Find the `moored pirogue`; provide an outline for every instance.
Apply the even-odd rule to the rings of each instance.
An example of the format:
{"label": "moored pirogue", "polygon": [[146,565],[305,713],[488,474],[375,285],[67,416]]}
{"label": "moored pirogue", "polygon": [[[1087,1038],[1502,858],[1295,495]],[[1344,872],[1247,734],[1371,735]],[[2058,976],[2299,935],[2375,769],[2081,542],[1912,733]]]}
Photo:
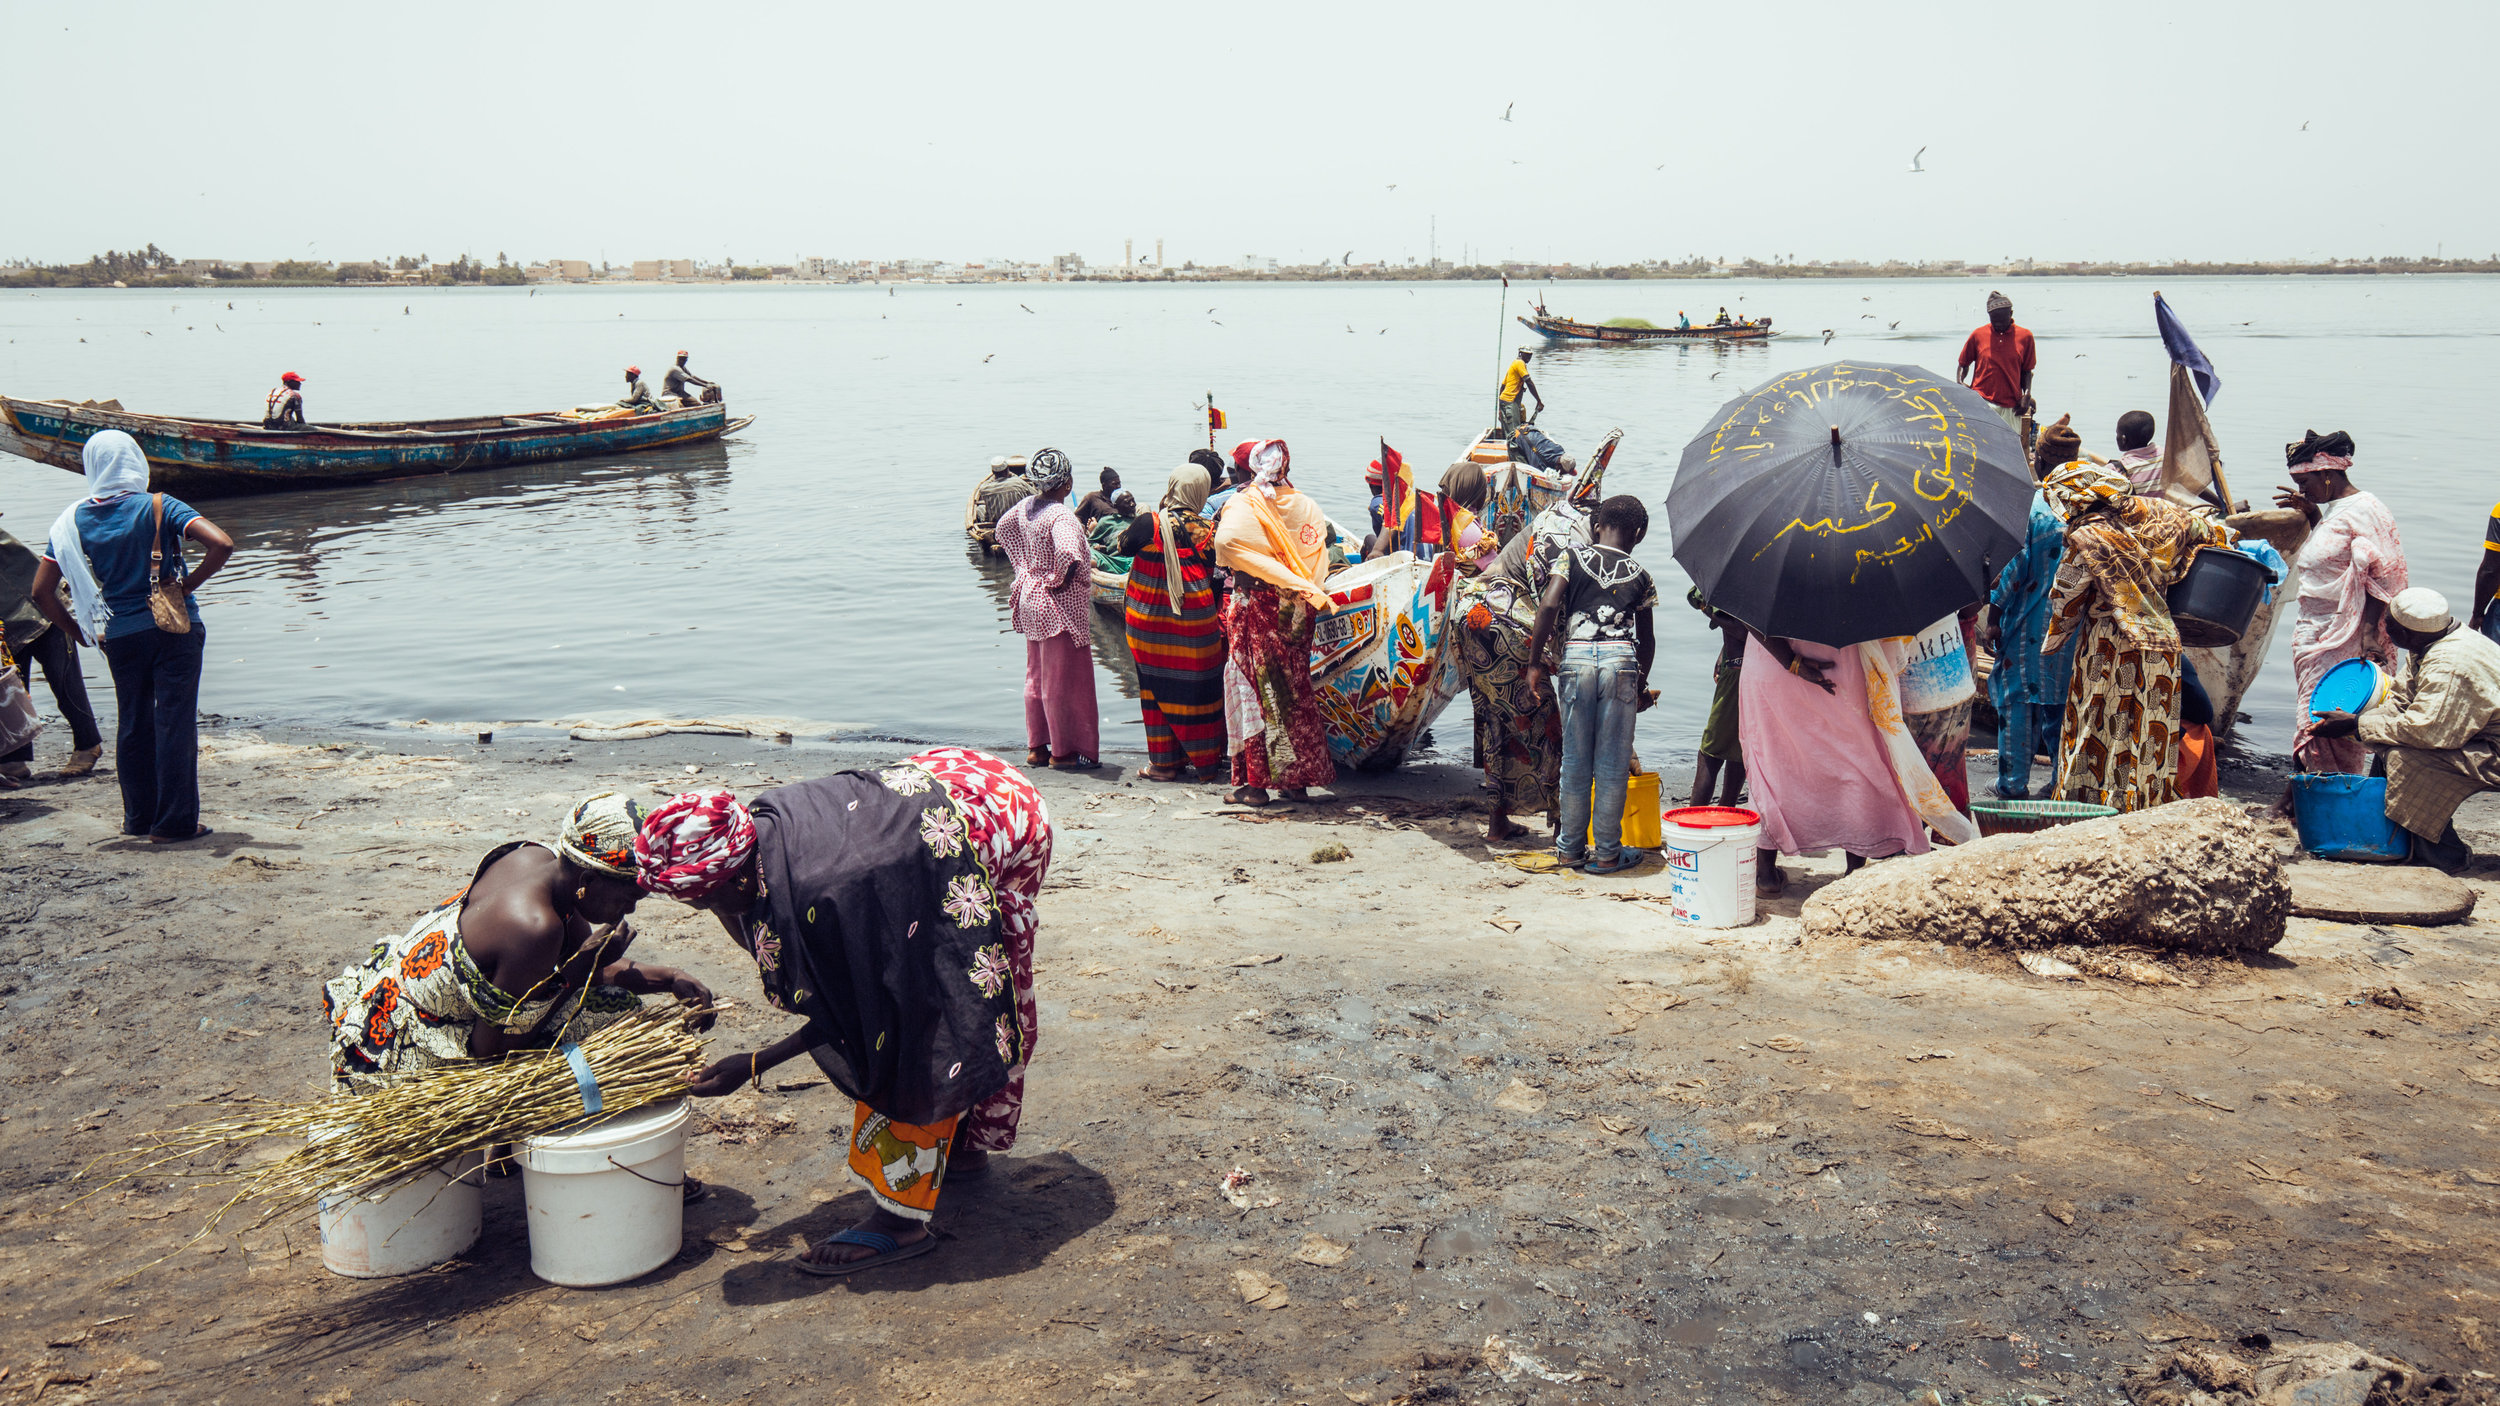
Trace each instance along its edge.
{"label": "moored pirogue", "polygon": [[579,412],[552,411],[417,421],[326,424],[277,431],[246,422],[129,413],[116,402],[74,402],[0,396],[0,451],[79,472],[84,442],[102,429],[121,429],[135,437],[151,466],[152,488],[192,493],[264,492],[554,461],[710,441],[743,429],[754,417],[731,418],[720,402],[643,414],[577,418]]}

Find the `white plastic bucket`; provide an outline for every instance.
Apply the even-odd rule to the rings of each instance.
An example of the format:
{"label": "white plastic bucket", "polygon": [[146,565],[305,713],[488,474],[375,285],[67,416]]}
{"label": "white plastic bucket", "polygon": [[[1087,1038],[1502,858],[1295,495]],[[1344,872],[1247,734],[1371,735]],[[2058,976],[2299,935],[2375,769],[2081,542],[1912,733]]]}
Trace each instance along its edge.
{"label": "white plastic bucket", "polygon": [[532,1272],[547,1282],[580,1287],[613,1284],[638,1277],[667,1263],[681,1249],[683,1216],[684,1127],[690,1112],[683,1099],[651,1105],[568,1132],[529,1139],[521,1149]]}
{"label": "white plastic bucket", "polygon": [[467,1153],[377,1197],[358,1191],[335,1191],[320,1200],[318,1218],[323,1264],[341,1276],[367,1278],[403,1275],[429,1268],[469,1249],[481,1236],[481,1154]]}
{"label": "white plastic bucket", "polygon": [[1674,923],[1700,928],[1726,928],[1751,924],[1757,916],[1755,887],[1756,851],[1762,828],[1755,812],[1716,807],[1694,807],[1667,811],[1663,818],[1663,840]]}

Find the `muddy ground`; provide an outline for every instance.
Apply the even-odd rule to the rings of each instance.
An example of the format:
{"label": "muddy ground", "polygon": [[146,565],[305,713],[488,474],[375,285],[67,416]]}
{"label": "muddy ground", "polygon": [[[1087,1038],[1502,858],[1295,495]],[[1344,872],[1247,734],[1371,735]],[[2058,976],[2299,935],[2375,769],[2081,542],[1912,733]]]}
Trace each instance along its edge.
{"label": "muddy ground", "polygon": [[[213,730],[203,768],[212,839],[170,851],[119,838],[111,774],[0,796],[0,1399],[360,1403],[733,1401],[1650,1402],[2116,1401],[2120,1369],[2172,1344],[2338,1338],[2458,1376],[2500,1369],[2499,910],[2462,927],[2383,930],[2298,920],[2278,952],[2255,967],[2196,965],[2193,989],[2040,978],[1989,954],[1800,943],[1795,893],[1754,928],[1705,934],[1668,926],[1658,877],[1530,877],[1487,852],[1471,773],[1445,767],[1345,783],[1335,801],[1253,819],[1218,813],[1213,790],[1043,774],[1060,833],[1037,969],[1043,1023],[1021,1142],[987,1180],[948,1188],[939,1253],[855,1279],[802,1276],[792,1252],[863,1213],[839,1156],[850,1107],[800,1062],[756,1093],[712,1103],[689,1159],[720,1190],[688,1212],[684,1253],[648,1278],[600,1291],[555,1288],[528,1274],[518,1179],[489,1184],[486,1239],[461,1261],[404,1280],[354,1281],[327,1274],[306,1220],[215,1236],[132,1278],[198,1227],[209,1200],[156,1182],[69,1207],[82,1162],[240,1093],[315,1094],[325,1068],[318,983],[456,886],[497,840],[540,835],[582,793],[721,781],[744,790],[903,752],[680,737],[604,744],[396,732],[318,737]],[[748,1050],[787,1029],[711,920],[653,899],[639,913],[647,955],[689,967],[738,1001],[714,1048]],[[2500,810],[2481,799],[2462,820],[2478,848],[2500,848]]]}

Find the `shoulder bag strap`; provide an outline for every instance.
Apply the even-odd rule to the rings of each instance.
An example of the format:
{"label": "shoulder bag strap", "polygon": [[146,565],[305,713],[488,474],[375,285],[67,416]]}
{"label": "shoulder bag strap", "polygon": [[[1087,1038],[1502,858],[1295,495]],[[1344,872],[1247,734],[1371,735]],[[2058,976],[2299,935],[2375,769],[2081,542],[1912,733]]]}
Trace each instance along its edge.
{"label": "shoulder bag strap", "polygon": [[164,516],[164,494],[153,494],[154,509],[151,539],[151,559],[149,581],[150,590],[154,592],[159,582],[163,557],[162,528]]}

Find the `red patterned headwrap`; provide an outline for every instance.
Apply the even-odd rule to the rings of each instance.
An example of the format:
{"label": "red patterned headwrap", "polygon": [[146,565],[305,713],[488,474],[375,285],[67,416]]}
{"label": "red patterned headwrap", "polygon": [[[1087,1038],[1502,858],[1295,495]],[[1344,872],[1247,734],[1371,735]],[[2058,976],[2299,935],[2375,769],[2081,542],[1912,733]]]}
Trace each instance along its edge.
{"label": "red patterned headwrap", "polygon": [[755,848],[757,834],[749,811],[728,791],[682,793],[648,813],[634,841],[634,863],[644,889],[693,905],[701,902],[730,879]]}

